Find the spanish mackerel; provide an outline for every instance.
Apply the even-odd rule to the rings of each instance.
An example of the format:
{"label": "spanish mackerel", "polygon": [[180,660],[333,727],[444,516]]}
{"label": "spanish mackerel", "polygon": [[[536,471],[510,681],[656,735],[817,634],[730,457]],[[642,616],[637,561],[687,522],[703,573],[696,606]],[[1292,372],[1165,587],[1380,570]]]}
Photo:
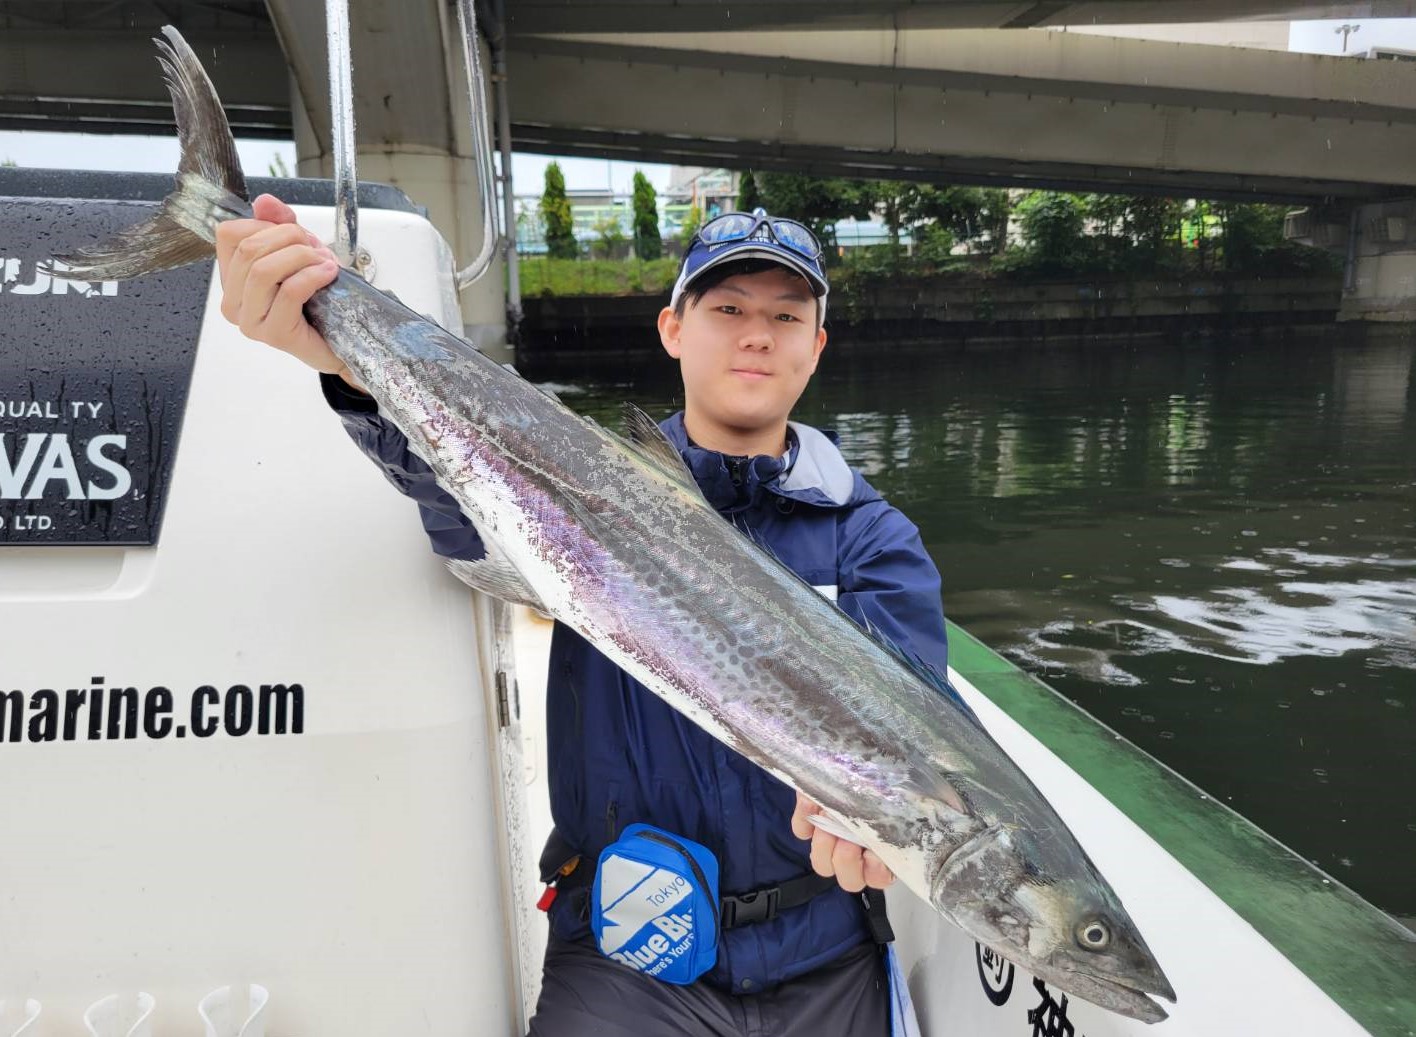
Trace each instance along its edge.
{"label": "spanish mackerel", "polygon": [[[877,640],[721,517],[706,503],[676,450],[647,416],[632,412],[628,440],[600,427],[346,270],[310,300],[305,313],[474,523],[489,549],[484,561],[453,563],[458,575],[479,590],[540,608],[581,635],[652,691],[733,749],[823,806],[821,826],[873,850],[906,886],[977,940],[1063,990],[1126,1015],[1154,1023],[1166,1015],[1147,993],[1174,1000],[1174,992],[1118,898],[1048,802],[975,720],[942,692],[942,680]],[[183,146],[175,190],[148,221],[64,259],[76,274],[120,280],[209,258],[220,221],[251,216],[244,179],[220,101],[194,54],[172,27],[157,42]]]}

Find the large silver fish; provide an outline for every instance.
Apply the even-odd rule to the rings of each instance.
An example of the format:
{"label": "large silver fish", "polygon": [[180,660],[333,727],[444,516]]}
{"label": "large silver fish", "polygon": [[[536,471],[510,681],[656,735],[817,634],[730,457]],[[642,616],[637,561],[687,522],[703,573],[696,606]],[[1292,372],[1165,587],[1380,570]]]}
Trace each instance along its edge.
{"label": "large silver fish", "polygon": [[[938,689],[939,680],[881,644],[721,517],[704,500],[677,452],[647,416],[633,414],[627,440],[587,420],[350,272],[343,272],[305,308],[308,316],[477,526],[489,548],[487,560],[455,566],[462,579],[500,597],[534,604],[577,632],[658,695],[720,740],[825,807],[823,825],[874,851],[910,889],[977,940],[1073,995],[1138,1019],[1158,1022],[1166,1014],[1147,994],[1174,1000],[1174,992],[1115,893],[1041,794],[980,726]],[[217,223],[252,214],[230,131],[210,81],[180,35],[169,26],[158,43],[183,146],[176,189],[150,220],[66,259],[76,273],[107,279],[132,277],[209,257]]]}

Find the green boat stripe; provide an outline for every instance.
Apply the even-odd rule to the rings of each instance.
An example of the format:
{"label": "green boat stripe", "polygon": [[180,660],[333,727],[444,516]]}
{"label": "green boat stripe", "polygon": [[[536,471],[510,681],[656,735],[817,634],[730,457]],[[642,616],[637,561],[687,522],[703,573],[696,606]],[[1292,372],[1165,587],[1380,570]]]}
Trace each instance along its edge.
{"label": "green boat stripe", "polygon": [[950,663],[955,670],[1080,775],[1265,938],[1362,1026],[1378,1037],[1416,1036],[1416,938],[1409,930],[1098,721],[1039,680],[1019,669],[956,625],[949,624]]}

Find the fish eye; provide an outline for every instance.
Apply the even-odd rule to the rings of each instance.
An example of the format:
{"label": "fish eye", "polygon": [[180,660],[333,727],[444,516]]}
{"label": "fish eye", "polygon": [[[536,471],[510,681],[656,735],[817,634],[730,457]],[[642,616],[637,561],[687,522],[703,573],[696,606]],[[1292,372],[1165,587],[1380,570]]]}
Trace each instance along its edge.
{"label": "fish eye", "polygon": [[1111,939],[1109,928],[1101,920],[1092,920],[1081,923],[1076,930],[1076,939],[1080,946],[1091,951],[1100,951],[1106,949]]}

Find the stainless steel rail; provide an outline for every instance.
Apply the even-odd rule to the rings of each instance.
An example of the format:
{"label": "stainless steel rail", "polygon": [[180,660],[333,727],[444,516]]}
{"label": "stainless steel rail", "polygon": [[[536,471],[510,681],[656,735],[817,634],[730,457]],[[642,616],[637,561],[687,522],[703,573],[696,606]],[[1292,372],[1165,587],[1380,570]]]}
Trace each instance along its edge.
{"label": "stainless steel rail", "polygon": [[342,264],[355,267],[358,257],[358,232],[356,148],[352,90],[352,60],[348,0],[326,0],[327,46],[330,94],[331,134],[335,191],[335,235],[333,249]]}
{"label": "stainless steel rail", "polygon": [[495,255],[499,239],[495,223],[496,209],[495,177],[489,131],[489,107],[487,101],[486,79],[477,38],[478,32],[474,0],[458,0],[457,10],[468,82],[468,90],[472,124],[474,157],[478,167],[479,194],[482,219],[482,243],[478,255],[463,269],[456,273],[456,288],[462,292],[487,272]]}

